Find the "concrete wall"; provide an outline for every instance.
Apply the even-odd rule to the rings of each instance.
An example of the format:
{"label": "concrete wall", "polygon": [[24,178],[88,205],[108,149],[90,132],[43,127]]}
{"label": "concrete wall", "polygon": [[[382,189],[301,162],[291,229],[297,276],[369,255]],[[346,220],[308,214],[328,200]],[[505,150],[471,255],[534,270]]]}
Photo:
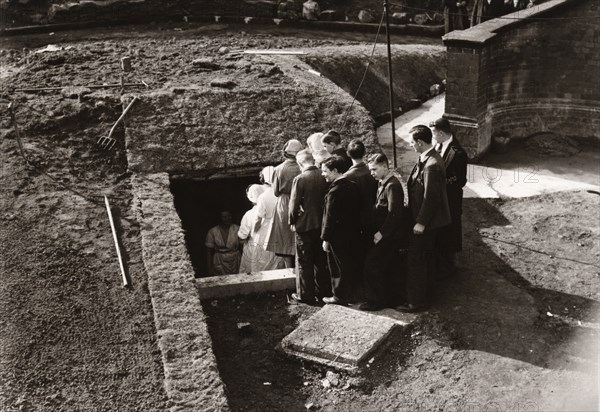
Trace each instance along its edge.
{"label": "concrete wall", "polygon": [[448,54],[447,88],[445,116],[450,119],[472,157],[486,152],[494,135],[501,134],[515,138],[526,137],[537,132],[548,131],[569,136],[600,137],[600,25],[595,17],[599,14],[600,6],[596,0],[554,0],[533,8],[508,15],[506,19],[491,20],[462,32],[451,32],[443,38]]}

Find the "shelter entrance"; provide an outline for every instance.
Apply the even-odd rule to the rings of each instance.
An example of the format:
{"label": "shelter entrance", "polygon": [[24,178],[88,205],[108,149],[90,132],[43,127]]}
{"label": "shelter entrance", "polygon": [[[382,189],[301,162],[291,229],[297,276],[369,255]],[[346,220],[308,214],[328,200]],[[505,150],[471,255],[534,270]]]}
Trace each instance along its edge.
{"label": "shelter entrance", "polygon": [[209,229],[213,227],[219,223],[219,215],[221,211],[227,210],[232,213],[234,223],[239,225],[244,213],[253,206],[246,196],[246,189],[249,185],[259,183],[258,173],[253,176],[229,177],[210,179],[190,179],[170,178],[170,188],[174,198],[175,207],[180,218],[185,235],[186,246],[197,278],[207,276],[205,237]]}

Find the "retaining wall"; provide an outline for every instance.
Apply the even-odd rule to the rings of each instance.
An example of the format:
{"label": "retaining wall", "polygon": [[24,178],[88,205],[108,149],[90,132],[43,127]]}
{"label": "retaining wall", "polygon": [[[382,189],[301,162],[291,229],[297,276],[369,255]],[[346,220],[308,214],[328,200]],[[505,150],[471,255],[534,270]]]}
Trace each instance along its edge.
{"label": "retaining wall", "polygon": [[148,287],[152,302],[159,347],[161,351],[165,378],[165,388],[173,411],[229,411],[225,390],[218,371],[216,359],[213,353],[211,340],[194,280],[194,272],[186,248],[180,220],[175,209],[169,186],[169,176],[165,173],[135,175],[132,179],[132,188],[135,198],[137,216],[141,229],[144,263],[148,276]]}
{"label": "retaining wall", "polygon": [[488,149],[494,135],[507,135],[513,138],[527,137],[538,132],[548,131],[568,136],[587,137],[600,137],[600,27],[597,18],[600,12],[600,4],[595,0],[553,0],[530,9],[507,15],[505,19],[490,20],[468,30],[452,32],[443,37],[447,50],[448,67],[445,116],[450,120],[471,156],[479,156]]}

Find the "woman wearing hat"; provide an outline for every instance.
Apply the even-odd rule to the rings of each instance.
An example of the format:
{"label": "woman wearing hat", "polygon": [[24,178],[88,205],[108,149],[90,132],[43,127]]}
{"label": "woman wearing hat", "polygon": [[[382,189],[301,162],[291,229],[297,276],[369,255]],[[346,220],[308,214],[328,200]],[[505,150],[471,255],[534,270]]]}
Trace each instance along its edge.
{"label": "woman wearing hat", "polygon": [[[239,273],[254,273],[266,270],[278,269],[283,267],[283,260],[270,251],[266,251],[263,246],[269,229],[269,225],[260,225],[257,231],[255,228],[255,222],[259,219],[257,202],[260,196],[267,190],[271,191],[270,186],[254,184],[247,188],[247,196],[254,206],[243,215],[238,233],[238,236],[244,244],[243,252],[241,260]],[[276,200],[275,200],[269,220],[274,213]],[[262,199],[267,200],[268,196]]]}
{"label": "woman wearing hat", "polygon": [[291,139],[284,145],[283,152],[285,161],[276,167],[274,173],[273,185],[274,195],[278,198],[272,226],[267,244],[267,250],[272,252],[284,258],[286,267],[293,267],[294,263],[295,247],[295,238],[289,224],[288,217],[289,201],[294,178],[301,173],[300,169],[296,161],[295,157],[298,152],[303,149],[302,143],[295,139]]}

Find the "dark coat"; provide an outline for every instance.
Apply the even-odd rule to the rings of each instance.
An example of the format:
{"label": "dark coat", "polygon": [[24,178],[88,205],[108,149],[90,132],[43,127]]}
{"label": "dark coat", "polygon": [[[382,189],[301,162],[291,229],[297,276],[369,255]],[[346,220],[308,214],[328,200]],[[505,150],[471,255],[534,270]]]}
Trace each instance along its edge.
{"label": "dark coat", "polygon": [[360,196],[358,186],[346,178],[341,178],[332,182],[325,197],[325,203],[321,235],[322,240],[334,243],[356,243],[360,232],[360,208],[355,206],[360,204]]}
{"label": "dark coat", "polygon": [[349,180],[357,184],[359,189],[361,200],[361,225],[364,234],[370,236],[376,232],[373,210],[376,199],[378,184],[376,179],[371,175],[367,165],[363,162],[353,166],[343,175]]}
{"label": "dark coat", "polygon": [[419,223],[425,226],[425,231],[430,231],[448,225],[451,221],[446,190],[446,185],[445,166],[443,160],[438,152],[430,149],[422,165],[419,160],[415,165],[408,180],[409,207],[414,222]]}
{"label": "dark coat", "polygon": [[468,155],[454,136],[443,156],[446,167],[446,185],[448,201],[451,218],[451,225],[443,231],[448,233],[443,233],[442,246],[445,248],[457,252],[462,250],[462,224],[461,220],[462,210],[463,188],[467,181]]}
{"label": "dark coat", "polygon": [[296,226],[296,231],[300,233],[321,228],[325,197],[329,186],[316,166],[311,166],[294,178],[289,206],[289,223]]}
{"label": "dark coat", "polygon": [[379,187],[376,199],[376,204],[374,209],[375,213],[375,222],[376,228],[382,235],[384,240],[400,240],[402,234],[401,230],[402,226],[402,220],[404,208],[404,192],[401,183],[394,175],[379,183]]}

